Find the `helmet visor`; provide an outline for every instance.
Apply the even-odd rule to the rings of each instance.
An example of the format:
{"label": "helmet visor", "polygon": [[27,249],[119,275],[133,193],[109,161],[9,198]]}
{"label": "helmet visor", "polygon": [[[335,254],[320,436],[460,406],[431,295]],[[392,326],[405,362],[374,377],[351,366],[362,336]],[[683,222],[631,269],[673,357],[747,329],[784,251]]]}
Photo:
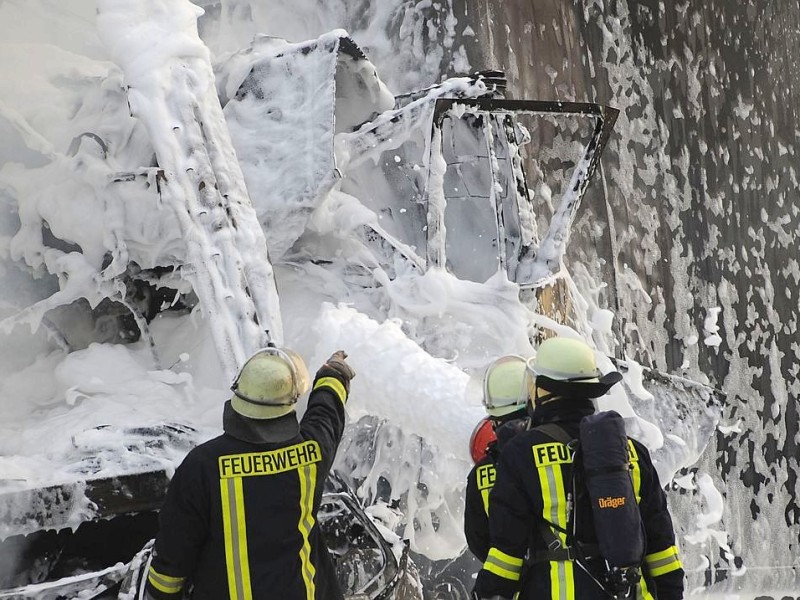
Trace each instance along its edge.
{"label": "helmet visor", "polygon": [[526,362],[523,357],[516,355],[508,355],[495,360],[486,370],[483,381],[483,402],[488,414],[495,416],[502,416],[526,406],[528,396],[525,381]]}

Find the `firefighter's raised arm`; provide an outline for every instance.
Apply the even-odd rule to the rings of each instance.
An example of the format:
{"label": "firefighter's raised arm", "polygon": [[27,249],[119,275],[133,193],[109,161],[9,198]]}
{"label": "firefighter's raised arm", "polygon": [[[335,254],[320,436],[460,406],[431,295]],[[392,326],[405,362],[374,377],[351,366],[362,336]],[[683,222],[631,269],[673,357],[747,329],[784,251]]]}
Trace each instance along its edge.
{"label": "firefighter's raised arm", "polygon": [[317,440],[323,448],[329,448],[333,454],[341,439],[344,428],[344,407],[349,396],[350,382],[355,376],[355,371],[346,361],[347,355],[342,349],[333,353],[329,359],[320,367],[316,373],[311,393],[306,411],[300,424],[304,438]]}
{"label": "firefighter's raised arm", "polygon": [[347,354],[342,350],[337,350],[331,356],[317,371],[313,388],[315,390],[326,387],[331,388],[343,404],[345,403],[349,394],[350,382],[355,376],[355,372],[351,366],[346,362]]}

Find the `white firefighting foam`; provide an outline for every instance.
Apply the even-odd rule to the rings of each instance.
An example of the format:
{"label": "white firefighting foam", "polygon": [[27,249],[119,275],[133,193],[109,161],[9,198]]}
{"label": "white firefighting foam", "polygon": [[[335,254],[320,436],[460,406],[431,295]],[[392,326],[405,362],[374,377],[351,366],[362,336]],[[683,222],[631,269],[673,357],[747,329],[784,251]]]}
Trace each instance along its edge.
{"label": "white firefighting foam", "polygon": [[[533,354],[526,337],[530,326],[543,320],[519,303],[515,286],[499,275],[483,285],[460,281],[445,272],[430,271],[423,277],[402,274],[377,293],[345,286],[331,272],[280,264],[276,269],[287,345],[300,350],[312,371],[334,350],[345,348],[357,373],[347,411],[351,420],[366,413],[376,415],[431,444],[449,469],[425,480],[429,497],[439,498],[449,518],[440,528],[422,528],[415,548],[437,558],[457,555],[464,547],[458,504],[468,464],[467,438],[483,411],[474,399],[464,398],[469,371],[504,353]],[[14,317],[58,287],[41,266],[70,276],[63,288],[97,301],[102,293],[85,258],[76,253],[53,256],[43,250],[40,226],[20,230],[18,221],[38,225],[44,217],[52,232],[66,239],[81,239],[83,251],[97,264],[111,243],[102,216],[122,217],[107,208],[91,186],[81,185],[87,169],[67,156],[71,140],[96,125],[101,112],[104,137],[130,146],[130,169],[145,164],[147,146],[132,127],[121,93],[122,80],[97,36],[93,1],[56,3],[45,0],[0,3],[0,24],[4,60],[0,61],[0,159],[0,201],[2,205],[0,317]],[[47,323],[31,334],[26,320],[7,322],[0,347],[0,406],[5,417],[0,425],[0,472],[6,486],[24,488],[80,479],[82,462],[91,455],[99,476],[111,476],[154,463],[171,469],[180,461],[186,449],[143,450],[134,436],[125,438],[121,428],[177,423],[193,426],[195,443],[220,433],[221,404],[230,394],[203,316],[197,309],[189,314],[161,314],[150,327],[157,356],[145,340],[129,345],[99,344],[68,354],[47,333]],[[226,8],[218,21],[200,21],[211,51],[233,51],[247,44],[255,26],[274,20],[264,33],[279,33],[299,42],[328,31],[306,16],[319,9],[316,2],[296,2],[290,12],[278,6],[253,10],[256,18],[247,22]],[[438,76],[443,47],[432,53],[393,55],[394,44],[381,32],[390,15],[377,12],[360,35],[389,81],[409,88],[426,86]],[[139,223],[145,253],[153,205],[128,198],[124,207],[125,223]],[[587,310],[585,327],[601,350],[611,346],[603,335],[611,331],[609,310]],[[388,454],[373,469],[398,474],[395,493],[411,490],[417,482],[402,479],[401,456]],[[640,420],[642,440],[657,451],[664,439],[654,425]],[[78,209],[72,210],[37,191],[52,181]],[[161,3],[182,10],[183,25],[191,30],[195,9],[187,2]],[[604,403],[635,419],[627,399],[615,393]],[[154,55],[143,52],[133,59],[137,70],[155,70]],[[125,35],[123,23],[109,19],[103,37],[108,40]],[[335,28],[344,16],[329,7],[316,17]],[[314,215],[318,226],[336,227],[335,214],[321,209]],[[160,238],[181,239],[175,223],[161,222]],[[22,261],[39,266],[39,279],[32,279]],[[158,29],[137,40],[143,49],[149,47],[147,35],[163,35]],[[439,349],[436,357],[422,349],[421,344]],[[377,304],[389,318],[377,321]],[[579,335],[570,329],[555,327],[565,335]],[[418,21],[423,12],[408,17]],[[293,144],[288,138],[274,143]]]}

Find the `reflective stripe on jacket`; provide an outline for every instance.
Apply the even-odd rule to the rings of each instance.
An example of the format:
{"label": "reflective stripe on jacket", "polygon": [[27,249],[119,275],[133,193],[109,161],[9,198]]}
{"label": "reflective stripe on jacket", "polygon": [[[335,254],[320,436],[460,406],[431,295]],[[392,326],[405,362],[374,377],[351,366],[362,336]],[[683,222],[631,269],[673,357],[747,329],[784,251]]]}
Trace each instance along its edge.
{"label": "reflective stripe on jacket", "polygon": [[471,552],[481,561],[485,561],[489,548],[488,516],[489,512],[489,494],[494,484],[496,471],[494,460],[488,456],[475,465],[468,475],[465,496],[464,530],[467,544]]}
{"label": "reflective stripe on jacket", "polygon": [[[338,600],[342,598],[333,564],[316,520],[323,487],[343,432],[345,388],[337,379],[326,377],[317,381],[300,425],[287,423],[285,416],[281,426],[295,432],[287,441],[255,443],[235,437],[228,432],[193,449],[175,472],[159,515],[159,527],[152,564],[148,576],[148,592],[157,600],[178,599],[188,585],[193,600],[261,600],[280,597],[290,600]],[[270,427],[267,422],[252,425]]]}
{"label": "reflective stripe on jacket", "polygon": [[[546,556],[546,542],[540,528],[545,520],[552,535],[566,547],[572,487],[572,455],[566,446],[534,428],[517,436],[504,448],[497,465],[496,481],[490,496],[489,526],[491,546],[475,587],[481,597],[513,597],[518,591],[521,599],[552,600],[604,600],[609,596],[572,560],[546,560],[537,563],[531,560],[537,553]],[[679,600],[683,593],[683,571],[676,548],[673,528],[664,494],[646,448],[637,442],[629,439],[633,481],[646,533],[647,551],[638,599]],[[577,512],[579,540],[596,544],[590,513]],[[571,420],[557,423],[573,437],[577,437],[580,414]],[[602,573],[602,562],[590,561],[595,578]],[[590,531],[583,531],[580,523],[585,523]]]}
{"label": "reflective stripe on jacket", "polygon": [[485,457],[474,466],[468,474],[465,495],[464,533],[470,551],[482,562],[486,560],[489,547],[489,530],[488,521],[490,493],[495,481],[496,473],[495,463],[500,452],[507,442],[519,433],[526,430],[529,422],[526,411],[523,409],[506,416],[501,425],[496,428],[497,439],[490,444]]}

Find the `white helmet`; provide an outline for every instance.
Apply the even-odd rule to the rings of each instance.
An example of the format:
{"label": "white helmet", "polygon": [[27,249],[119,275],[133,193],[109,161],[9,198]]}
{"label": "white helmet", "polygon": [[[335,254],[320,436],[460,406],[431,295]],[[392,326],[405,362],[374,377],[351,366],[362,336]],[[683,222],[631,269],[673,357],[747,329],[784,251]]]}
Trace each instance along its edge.
{"label": "white helmet", "polygon": [[528,396],[525,384],[526,362],[523,357],[516,355],[508,355],[497,359],[488,366],[485,372],[483,380],[483,403],[487,413],[492,417],[502,417],[526,407]]}
{"label": "white helmet", "polygon": [[231,400],[232,408],[241,415],[256,419],[270,419],[279,417],[290,413],[299,397],[309,389],[309,375],[302,358],[291,350],[272,347],[267,347],[256,352],[245,362],[230,389],[235,393]]}
{"label": "white helmet", "polygon": [[[532,399],[544,399],[553,397],[596,398],[607,393],[611,387],[622,379],[622,375],[615,370],[603,376],[597,367],[594,350],[583,341],[565,337],[554,337],[544,340],[539,346],[536,356],[527,361],[527,386]],[[548,392],[547,396],[542,397],[538,390]]]}

